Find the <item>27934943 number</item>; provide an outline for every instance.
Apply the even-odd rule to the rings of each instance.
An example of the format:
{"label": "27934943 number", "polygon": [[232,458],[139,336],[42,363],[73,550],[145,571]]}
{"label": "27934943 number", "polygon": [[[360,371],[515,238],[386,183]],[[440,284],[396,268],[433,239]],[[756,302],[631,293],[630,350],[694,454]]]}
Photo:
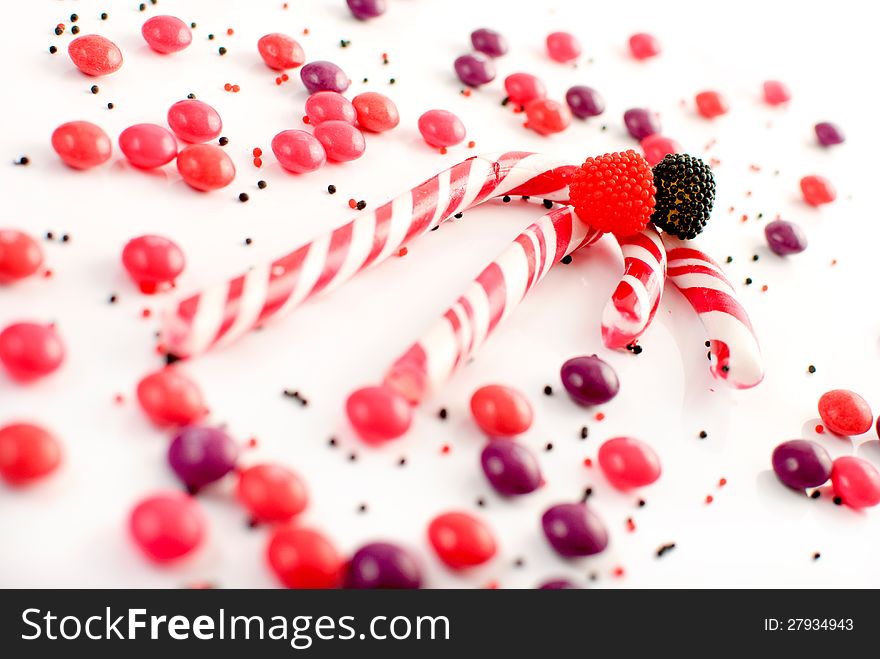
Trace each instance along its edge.
{"label": "27934943 number", "polygon": [[852,631],[854,628],[854,621],[850,618],[831,619],[823,618],[788,618],[784,619],[766,618],[764,621],[764,631]]}

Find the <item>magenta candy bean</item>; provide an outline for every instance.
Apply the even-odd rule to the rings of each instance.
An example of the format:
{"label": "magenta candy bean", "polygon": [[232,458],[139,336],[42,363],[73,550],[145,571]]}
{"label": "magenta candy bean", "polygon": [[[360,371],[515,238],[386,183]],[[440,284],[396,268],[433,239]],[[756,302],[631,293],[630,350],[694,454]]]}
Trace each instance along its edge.
{"label": "magenta candy bean", "polygon": [[595,90],[586,86],[574,86],[569,89],[566,94],[566,101],[570,108],[574,116],[582,119],[599,115],[603,113],[605,109],[605,102],[601,95]]}
{"label": "magenta candy bean", "polygon": [[818,140],[821,145],[826,147],[843,143],[845,139],[841,129],[836,125],[829,122],[820,122],[815,125],[814,129]]}
{"label": "magenta candy bean", "polygon": [[548,581],[542,583],[538,588],[542,590],[552,590],[575,589],[579,588],[571,581],[564,579],[557,579]]}
{"label": "magenta candy bean", "polygon": [[239,450],[234,440],[226,433],[218,428],[203,426],[186,426],[179,431],[169,446],[168,459],[171,468],[189,490],[194,492],[220,479],[234,469],[238,458]]}
{"label": "magenta candy bean", "polygon": [[142,36],[150,47],[158,53],[167,54],[182,50],[189,46],[192,40],[192,34],[189,26],[177,17],[165,15],[149,18],[142,26]]}
{"label": "magenta candy bean", "polygon": [[385,0],[346,0],[349,8],[353,16],[360,20],[368,20],[379,16],[385,13],[386,9],[386,4]]}
{"label": "magenta candy bean", "polygon": [[326,161],[326,153],[321,143],[311,134],[302,130],[287,130],[279,133],[272,139],[271,148],[276,158],[283,168],[294,173],[304,173],[318,170]]}
{"label": "magenta candy bean", "polygon": [[586,505],[578,503],[560,504],[548,509],[542,517],[542,527],[547,540],[556,552],[564,557],[577,557],[593,555],[601,552],[608,546],[608,535],[604,524]]}
{"label": "magenta candy bean", "polygon": [[315,127],[314,135],[324,148],[328,159],[338,162],[346,162],[360,158],[365,150],[365,141],[362,132],[349,123],[343,121],[331,120],[322,123]]}
{"label": "magenta candy bean", "polygon": [[125,129],[120,135],[118,141],[120,149],[127,159],[137,167],[148,169],[162,166],[174,159],[177,154],[177,143],[173,135],[166,128],[153,124],[136,124]]}
{"label": "magenta candy bean", "polygon": [[598,405],[608,402],[616,396],[620,386],[618,376],[612,367],[594,355],[577,357],[567,360],[563,365],[560,373],[563,385],[573,401],[582,406]]}
{"label": "magenta candy bean", "polygon": [[383,542],[374,542],[363,546],[354,553],[349,563],[343,586],[350,589],[417,589],[421,587],[422,579],[419,566],[415,558],[405,549],[395,544]]}
{"label": "magenta candy bean", "polygon": [[788,487],[798,490],[820,486],[826,483],[831,476],[832,468],[832,461],[826,450],[817,443],[806,440],[799,439],[785,442],[776,447],[772,455],[772,467],[780,481]]}
{"label": "magenta candy bean", "polygon": [[491,57],[498,57],[502,56],[508,52],[508,44],[506,39],[499,32],[486,28],[481,28],[471,33],[471,41],[475,50]]}
{"label": "magenta candy bean", "polygon": [[546,88],[543,82],[535,76],[527,73],[514,73],[507,77],[504,82],[505,90],[510,101],[517,105],[525,105],[535,99],[542,98],[546,98],[547,94]]}
{"label": "magenta candy bean", "polygon": [[539,488],[542,482],[542,477],[537,460],[531,451],[523,445],[508,439],[497,439],[489,442],[484,448],[481,454],[481,465],[485,475],[494,489],[503,496],[513,496],[527,494]]}
{"label": "magenta candy bean", "polygon": [[767,224],[765,228],[765,236],[771,250],[778,255],[783,256],[803,252],[807,246],[807,238],[803,231],[797,224],[783,220],[774,220]]}
{"label": "magenta candy bean", "polygon": [[582,52],[581,46],[577,38],[567,32],[554,32],[547,36],[546,43],[549,56],[554,60],[562,63],[566,63],[575,60]]}
{"label": "magenta candy bean", "polygon": [[455,145],[463,141],[466,135],[465,127],[459,118],[450,112],[443,110],[431,110],[422,114],[418,121],[418,128],[424,140],[430,145],[437,147],[446,147]]}
{"label": "magenta candy bean", "polygon": [[331,91],[320,91],[309,96],[305,104],[305,110],[311,124],[316,125],[329,120],[336,120],[354,124],[356,119],[356,111],[351,102],[339,93]]}
{"label": "magenta candy bean", "polygon": [[329,61],[315,61],[304,65],[300,71],[301,80],[311,95],[320,91],[334,91],[340,93],[345,92],[350,85],[350,80],[341,68]]}
{"label": "magenta candy bean", "polygon": [[495,66],[492,59],[482,53],[478,53],[469,54],[458,57],[454,63],[455,71],[461,82],[469,86],[476,87],[486,84],[494,80],[496,75]]}
{"label": "magenta candy bean", "polygon": [[168,112],[167,121],[175,135],[182,140],[191,143],[203,143],[218,137],[222,129],[222,120],[214,108],[204,102],[192,99],[186,99],[172,105]]}
{"label": "magenta candy bean", "polygon": [[75,39],[68,45],[68,54],[75,66],[86,75],[93,76],[107,75],[116,71],[122,66],[123,60],[122,53],[114,43],[102,36],[96,35],[86,35]]}
{"label": "magenta candy bean", "polygon": [[655,115],[648,110],[643,108],[633,108],[628,110],[624,114],[624,122],[628,132],[635,139],[640,141],[660,131],[660,124]]}

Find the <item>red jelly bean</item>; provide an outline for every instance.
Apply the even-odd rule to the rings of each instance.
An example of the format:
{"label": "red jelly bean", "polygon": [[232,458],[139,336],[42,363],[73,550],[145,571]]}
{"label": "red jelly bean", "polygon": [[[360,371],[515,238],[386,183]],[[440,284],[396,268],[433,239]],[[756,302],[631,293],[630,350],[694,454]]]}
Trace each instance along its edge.
{"label": "red jelly bean", "polygon": [[131,277],[140,287],[142,292],[150,294],[154,293],[160,288],[172,284],[185,267],[185,258],[181,249],[172,241],[164,237],[152,235],[145,235],[130,240],[125,246],[122,253],[122,261],[126,270]]}
{"label": "red jelly bean", "polygon": [[271,464],[261,464],[247,468],[240,473],[236,494],[239,501],[247,510],[254,521],[272,523],[289,521],[304,510],[308,503],[308,493],[304,483],[297,474],[283,466]]}
{"label": "red jelly bean", "polygon": [[699,114],[708,119],[711,119],[725,114],[729,111],[729,106],[725,98],[719,93],[715,91],[705,91],[697,94],[695,100]]}
{"label": "red jelly bean", "polygon": [[310,123],[316,125],[329,120],[336,120],[354,124],[356,119],[356,112],[353,104],[340,93],[332,91],[319,91],[309,96],[306,101],[305,110]]}
{"label": "red jelly bean", "polygon": [[186,99],[173,104],[167,113],[167,122],[176,136],[184,141],[192,143],[200,143],[215,139],[220,133],[222,129],[222,121],[216,110],[209,105],[200,101],[192,99]]}
{"label": "red jelly bean", "polygon": [[580,43],[575,36],[567,32],[554,32],[547,36],[546,43],[549,56],[554,60],[563,63],[569,62],[576,59],[580,55],[582,51]]}
{"label": "red jelly bean", "polygon": [[437,147],[447,147],[456,145],[463,141],[466,135],[465,126],[457,116],[450,112],[438,109],[428,111],[421,115],[418,121],[418,129],[423,138],[429,145]]}
{"label": "red jelly bean", "polygon": [[86,35],[75,39],[69,44],[68,53],[75,66],[86,75],[99,76],[115,72],[122,66],[123,60],[122,53],[114,43],[102,36],[96,35]]}
{"label": "red jelly bean", "polygon": [[652,167],[659,163],[667,154],[682,153],[682,146],[674,140],[656,133],[646,137],[640,142],[640,146],[643,151],[646,160]]}
{"label": "red jelly bean", "polygon": [[39,269],[43,262],[43,252],[37,241],[24,232],[14,229],[0,229],[0,284],[8,284],[31,276]]}
{"label": "red jelly bean", "polygon": [[25,486],[42,479],[57,469],[61,461],[61,450],[59,442],[53,435],[41,427],[27,423],[16,423],[0,428],[0,475],[10,486]]}
{"label": "red jelly bean", "polygon": [[263,36],[258,42],[258,50],[266,65],[275,70],[283,70],[295,68],[303,64],[305,57],[303,49],[293,38],[281,33],[274,33]]}
{"label": "red jelly bean", "polygon": [[836,190],[830,181],[822,176],[810,175],[801,179],[800,184],[803,197],[806,203],[812,206],[819,206],[825,204],[830,203],[836,199]]}
{"label": "red jelly bean", "polygon": [[9,325],[0,334],[0,361],[13,379],[23,383],[30,382],[50,374],[59,368],[65,357],[65,347],[54,326],[24,322]]}
{"label": "red jelly bean", "polygon": [[530,404],[523,394],[513,388],[502,385],[490,385],[479,388],[473,395],[470,404],[472,413],[477,424],[485,434],[491,437],[510,437],[527,431],[531,426],[533,419],[533,412]]}
{"label": "red jelly bean", "polygon": [[547,93],[544,83],[534,75],[526,73],[515,73],[506,77],[504,81],[505,90],[509,100],[514,104],[524,106],[532,100],[546,97]]}
{"label": "red jelly bean", "polygon": [[386,386],[374,386],[360,389],[350,395],[346,403],[346,409],[349,420],[359,436],[368,443],[377,444],[399,437],[408,430],[412,422],[413,411],[408,401],[394,389]]}
{"label": "red jelly bean", "polygon": [[450,512],[436,517],[430,524],[428,530],[429,541],[440,560],[449,567],[455,570],[476,566],[488,562],[495,554],[497,549],[495,539],[492,532],[486,524],[476,517],[464,512]]}
{"label": "red jelly bean", "polygon": [[390,130],[399,125],[399,115],[397,107],[391,99],[381,94],[374,92],[365,92],[355,97],[352,102],[357,114],[357,120],[360,127],[365,130],[378,133]]}
{"label": "red jelly bean", "polygon": [[838,458],[833,463],[831,477],[834,492],[845,504],[857,509],[876,506],[880,501],[880,474],[874,466],[866,461],[856,457],[847,456]]}
{"label": "red jelly bean", "polygon": [[192,34],[189,26],[177,17],[165,15],[149,18],[142,26],[142,35],[150,48],[159,53],[166,54],[180,51],[189,46],[192,41]]}
{"label": "red jelly bean", "polygon": [[791,95],[790,91],[786,85],[780,81],[767,81],[763,83],[763,93],[765,102],[770,105],[780,105],[786,103],[791,99]]}
{"label": "red jelly bean", "polygon": [[345,162],[355,160],[361,157],[365,151],[365,142],[363,133],[351,124],[344,121],[329,120],[321,123],[315,127],[314,136],[323,146],[328,159],[338,162]]}
{"label": "red jelly bean", "polygon": [[527,118],[527,127],[542,135],[547,135],[563,131],[570,125],[572,117],[571,111],[566,104],[552,99],[539,98],[533,100],[526,105],[525,110]]}
{"label": "red jelly bean", "polygon": [[162,427],[191,425],[200,422],[208,413],[199,385],[174,366],[169,366],[148,375],[141,379],[137,386],[137,397],[142,410],[155,425]]}
{"label": "red jelly bean", "polygon": [[659,54],[661,50],[660,44],[656,37],[650,34],[644,33],[637,33],[630,37],[629,42],[630,51],[635,58],[641,60],[647,59],[655,56]]}
{"label": "red jelly bean", "polygon": [[207,191],[223,188],[228,185],[235,177],[235,168],[233,162],[223,149],[215,145],[193,144],[185,148],[178,154],[177,161],[178,170],[185,182],[196,190]]}
{"label": "red jelly bean", "polygon": [[289,588],[302,589],[326,589],[337,588],[340,584],[344,569],[344,562],[331,542],[322,534],[312,529],[287,526],[280,526],[273,531],[268,545],[267,556],[270,567],[282,584]]}
{"label": "red jelly bean", "polygon": [[120,149],[127,159],[135,166],[146,169],[158,167],[166,164],[175,158],[177,154],[177,143],[173,135],[166,128],[153,124],[136,124],[125,129],[120,135],[118,141]]}
{"label": "red jelly bean", "polygon": [[826,392],[820,399],[818,405],[819,414],[826,427],[833,432],[840,435],[860,435],[870,430],[873,420],[872,412],[867,402],[860,395],[848,390],[839,389]]}
{"label": "red jelly bean", "polygon": [[99,126],[85,121],[74,121],[60,125],[52,134],[51,141],[53,148],[65,164],[76,169],[88,169],[104,163],[111,157],[112,145],[109,137]]}
{"label": "red jelly bean", "polygon": [[186,494],[178,492],[165,492],[148,497],[137,504],[130,514],[129,523],[129,531],[136,544],[147,557],[158,563],[166,563],[180,559],[192,553],[205,539],[207,523],[203,513],[196,500]]}
{"label": "red jelly bean", "polygon": [[286,170],[297,173],[303,173],[317,170],[326,163],[326,153],[321,143],[311,134],[301,130],[286,130],[276,134],[271,143],[271,148],[278,161]]}
{"label": "red jelly bean", "polygon": [[626,437],[617,437],[604,442],[598,451],[598,462],[605,476],[614,487],[620,490],[626,490],[651,484],[659,478],[661,471],[659,459],[653,449],[645,443],[637,439]]}

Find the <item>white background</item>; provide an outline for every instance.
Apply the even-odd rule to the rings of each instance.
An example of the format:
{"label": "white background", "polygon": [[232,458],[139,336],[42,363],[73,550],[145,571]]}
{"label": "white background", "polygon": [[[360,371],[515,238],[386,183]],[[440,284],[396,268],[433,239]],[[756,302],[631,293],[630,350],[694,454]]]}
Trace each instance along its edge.
{"label": "white background", "polygon": [[[53,275],[0,289],[0,326],[22,319],[57,322],[70,352],[60,373],[25,388],[0,375],[0,423],[29,418],[55,430],[65,447],[64,467],[49,481],[23,492],[0,487],[0,586],[183,586],[200,580],[234,588],[276,585],[263,560],[267,529],[249,530],[227,482],[200,496],[210,520],[210,540],[196,558],[172,569],[152,567],[129,543],[126,514],[141,496],[177,485],[165,461],[166,437],[149,425],[132,398],[136,381],[161,363],[154,351],[155,316],[168,300],[140,296],[118,261],[125,241],[144,232],[166,235],[182,245],[189,263],[177,289],[183,294],[290,249],[350,218],[348,198],[365,199],[372,207],[474,152],[521,148],[572,159],[635,146],[621,125],[624,109],[645,105],[661,113],[665,132],[696,156],[719,158],[717,211],[701,243],[718,258],[735,257],[729,269],[758,328],[766,356],[767,380],[754,391],[731,392],[708,375],[701,325],[677,294],[667,294],[640,356],[604,350],[599,335],[599,315],[620,274],[621,261],[606,241],[553,272],[462,374],[425,406],[408,436],[379,450],[361,446],[346,428],[341,406],[352,388],[378,379],[386,365],[443,311],[484,264],[542,211],[532,206],[488,204],[410,245],[410,251],[228,348],[199,358],[185,368],[203,387],[214,414],[242,442],[256,436],[259,448],[244,451],[242,464],[278,460],[304,475],[312,496],[302,522],[324,530],[346,554],[370,539],[403,542],[423,559],[429,586],[529,587],[554,576],[595,587],[778,586],[880,586],[880,511],[858,512],[798,496],[779,485],[769,468],[773,446],[786,439],[813,436],[820,393],[840,386],[861,392],[880,412],[880,303],[876,286],[876,111],[869,93],[876,63],[869,3],[556,2],[552,3],[389,0],[387,15],[365,24],[352,20],[342,0],[257,2],[164,0],[140,14],[136,2],[44,1],[11,4],[4,13],[0,225],[71,236],[70,243],[43,242]],[[272,30],[298,37],[309,59],[331,59],[354,80],[349,96],[368,89],[390,94],[400,108],[401,125],[390,134],[368,136],[364,159],[299,177],[280,170],[268,147],[275,132],[300,127],[305,95],[296,70],[281,88],[256,54],[256,40]],[[218,109],[239,175],[227,189],[201,195],[183,185],[173,165],[151,174],[131,169],[116,151],[110,164],[86,173],[66,169],[48,145],[55,126],[77,118],[97,122],[114,138],[130,123],[163,122],[168,107],[191,92]],[[492,494],[477,464],[483,439],[470,420],[466,401],[475,387],[494,381],[518,386],[534,403],[537,422],[521,440],[537,452],[548,484],[534,495],[507,502]],[[557,99],[573,84],[593,85],[607,99],[607,113],[548,139],[522,129],[522,116],[501,107],[504,76],[522,69],[539,75]],[[433,515],[453,508],[477,512],[495,529],[501,550],[493,563],[467,575],[450,574],[431,555],[424,532]],[[552,503],[578,500],[587,485],[612,537],[601,556],[571,563],[554,556],[540,533],[539,514]],[[584,463],[604,440],[625,433],[653,444],[665,470],[659,482],[639,493],[620,494]],[[623,385],[602,422],[564,398],[557,369],[568,357],[595,352],[615,366]],[[512,46],[493,83],[465,98],[452,72],[453,58],[469,50],[469,32],[484,25],[503,32]],[[96,81],[77,72],[66,55],[72,11],[84,34],[98,32],[118,43],[126,58],[121,71]],[[419,113],[438,106],[460,114],[477,148],[455,147],[445,157],[423,145],[415,128]],[[199,23],[190,49],[167,57],[150,52],[139,34],[142,21],[161,12]],[[768,252],[762,225],[777,214],[802,224],[811,242],[806,253],[783,260]],[[571,29],[585,46],[578,68],[552,63],[542,49],[546,33]],[[838,187],[838,201],[817,211],[801,202],[797,181],[810,173],[827,175]],[[880,445],[873,430],[861,438],[818,438],[833,456],[857,454],[880,466]],[[694,114],[692,96],[709,87],[728,95],[731,113],[710,123]],[[653,62],[637,63],[626,54],[628,35],[644,29],[659,36],[665,52]],[[770,77],[787,81],[795,96],[789,108],[771,109],[760,100],[761,83]],[[816,146],[811,126],[822,119],[840,123],[849,141],[829,151]],[[284,387],[301,391],[311,402],[307,409],[280,395]],[[257,145],[265,151],[263,169],[254,169],[249,153]],[[653,552],[668,541],[677,548],[659,560]],[[28,168],[10,164],[22,154],[32,159]],[[52,34],[58,22],[69,23],[64,37]],[[242,86],[238,95],[222,91],[226,82]],[[450,411],[445,424],[435,417],[441,405]],[[578,439],[583,424],[590,425],[590,439]]]}

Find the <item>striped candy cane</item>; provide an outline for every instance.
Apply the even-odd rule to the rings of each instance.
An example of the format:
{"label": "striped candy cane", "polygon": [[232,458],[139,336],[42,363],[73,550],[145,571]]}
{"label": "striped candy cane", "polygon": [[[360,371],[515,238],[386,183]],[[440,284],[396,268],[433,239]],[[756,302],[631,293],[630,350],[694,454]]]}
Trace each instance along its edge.
{"label": "striped candy cane", "polygon": [[506,195],[530,195],[561,202],[568,202],[568,180],[577,168],[546,156],[525,152],[508,152],[470,158],[431,178],[411,190],[370,212],[270,263],[255,267],[245,274],[206,289],[178,303],[162,318],[161,341],[166,350],[177,357],[188,357],[232,341],[271,318],[289,311],[316,294],[334,289],[362,270],[389,257],[414,238],[427,232],[450,217],[494,197]]}
{"label": "striped candy cane", "polygon": [[742,389],[753,387],[761,382],[764,374],[760,347],[750,321],[732,286],[717,263],[703,252],[664,233],[663,239],[668,259],[667,275],[672,282],[684,296],[699,316],[709,336],[710,369],[713,375],[734,387]]}
{"label": "striped candy cane", "polygon": [[421,338],[396,360],[386,374],[384,384],[392,388],[413,404],[419,403],[451,377],[455,370],[468,360],[505,318],[509,316],[524,297],[550,270],[563,257],[582,247],[596,242],[603,234],[583,222],[569,205],[552,210],[518,236],[514,242],[478,276],[465,292]]}
{"label": "striped candy cane", "polygon": [[618,239],[624,256],[624,275],[604,309],[602,317],[602,335],[605,345],[610,348],[619,349],[631,344],[645,332],[657,311],[663,291],[666,274],[666,253],[658,231],[649,223],[642,232]]}

